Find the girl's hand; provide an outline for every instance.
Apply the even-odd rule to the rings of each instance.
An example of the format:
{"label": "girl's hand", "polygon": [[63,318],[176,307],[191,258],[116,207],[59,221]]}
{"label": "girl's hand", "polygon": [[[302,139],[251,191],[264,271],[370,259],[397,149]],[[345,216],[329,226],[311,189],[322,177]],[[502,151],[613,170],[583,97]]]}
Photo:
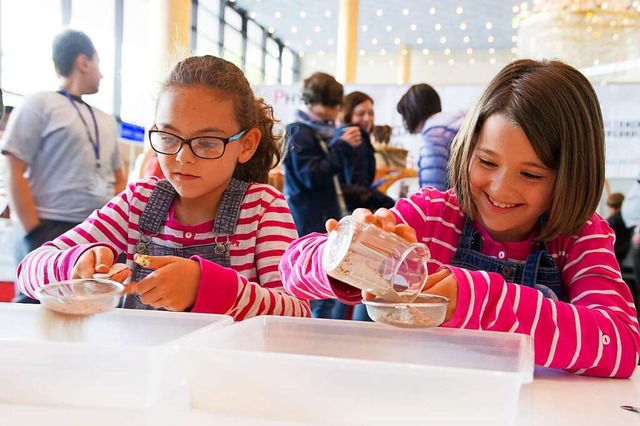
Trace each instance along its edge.
{"label": "girl's hand", "polygon": [[[71,274],[71,279],[84,279],[93,278],[95,273],[104,274],[108,273],[115,260],[112,250],[103,246],[98,246],[90,249],[83,253],[76,262]],[[131,275],[131,271],[126,268],[108,278],[114,281],[123,282]]]}
{"label": "girl's hand", "polygon": [[194,305],[198,291],[201,278],[200,264],[196,261],[175,256],[144,256],[136,255],[134,261],[146,268],[155,269],[152,273],[139,282],[129,284],[129,292],[139,294],[142,302],[156,308],[162,308],[173,311],[184,311]]}
{"label": "girl's hand", "polygon": [[456,278],[449,269],[445,268],[437,272],[428,276],[425,286],[422,292],[428,294],[443,296],[450,300],[444,322],[447,322],[453,315],[457,307],[458,285]]}
{"label": "girl's hand", "polygon": [[[354,220],[362,222],[371,223],[385,231],[394,233],[410,242],[416,242],[417,240],[415,230],[407,225],[403,224],[396,224],[395,216],[387,209],[382,208],[377,210],[374,215],[370,210],[362,208],[357,208],[351,216]],[[329,233],[338,227],[338,221],[334,219],[330,219],[326,222],[325,227]]]}

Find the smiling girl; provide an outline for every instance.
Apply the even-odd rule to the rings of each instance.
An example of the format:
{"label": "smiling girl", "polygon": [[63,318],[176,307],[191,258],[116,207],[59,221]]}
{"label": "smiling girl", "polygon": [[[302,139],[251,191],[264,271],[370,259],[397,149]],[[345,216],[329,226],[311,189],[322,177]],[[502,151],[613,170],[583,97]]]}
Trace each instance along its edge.
{"label": "smiling girl", "polygon": [[[640,343],[637,315],[629,290],[622,278],[613,250],[614,234],[604,219],[594,212],[601,197],[604,180],[604,132],[601,112],[596,94],[588,80],[574,68],[560,62],[542,62],[519,60],[506,66],[489,84],[476,106],[468,115],[453,146],[449,173],[453,188],[445,192],[428,187],[398,202],[392,210],[357,210],[353,216],[428,245],[431,255],[428,265],[429,274],[425,292],[451,298],[444,327],[487,330],[528,334],[534,338],[536,364],[581,374],[608,377],[629,377],[636,368]],[[362,297],[359,290],[327,277],[322,268],[322,256],[326,235],[316,234],[299,239],[287,249],[280,266],[284,283],[289,293],[303,297],[336,297],[346,303],[358,303]],[[334,229],[337,221],[329,220],[326,229]]]}
{"label": "smiling girl", "polygon": [[123,307],[226,314],[240,320],[260,314],[310,316],[309,304],[285,293],[276,268],[286,246],[298,236],[283,194],[266,184],[268,172],[279,161],[279,146],[273,132],[274,121],[271,107],[255,97],[242,71],[231,63],[213,56],[188,58],[176,65],[159,93],[154,126],[149,132],[150,145],[156,152],[166,180],[148,179],[133,184],[75,228],[30,254],[17,269],[20,289],[32,297],[37,288],[54,281],[91,277],[96,273],[106,273],[121,253],[125,252],[130,270],[119,273],[113,279],[123,281],[133,275]]}

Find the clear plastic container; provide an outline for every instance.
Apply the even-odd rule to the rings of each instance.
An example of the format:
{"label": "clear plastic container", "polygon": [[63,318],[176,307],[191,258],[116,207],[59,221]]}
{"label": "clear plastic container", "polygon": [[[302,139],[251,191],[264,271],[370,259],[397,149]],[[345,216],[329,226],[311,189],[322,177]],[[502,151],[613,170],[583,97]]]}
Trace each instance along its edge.
{"label": "clear plastic container", "polygon": [[355,221],[350,215],[339,221],[338,228],[329,233],[323,254],[323,264],[326,274],[361,290],[365,290],[390,302],[412,302],[423,289],[428,275],[427,266],[430,250],[422,243],[411,243],[393,233],[387,232],[373,224]]}
{"label": "clear plastic container", "polygon": [[368,314],[373,321],[399,327],[412,328],[423,328],[436,327],[442,324],[445,318],[449,299],[438,295],[432,295],[421,293],[412,303],[400,303],[388,302],[380,298],[377,298],[371,301],[363,301],[366,307]]}
{"label": "clear plastic container", "polygon": [[304,424],[370,425],[422,424],[467,426],[481,421],[496,426],[512,425],[514,421],[521,385],[532,381],[534,361],[532,340],[528,335],[439,328],[423,329],[402,329],[355,321],[260,316],[218,330],[190,336],[181,342],[184,365],[187,369],[191,407],[226,414],[297,422]]}
{"label": "clear plastic container", "polygon": [[82,321],[61,325],[73,327],[73,341],[52,340],[50,330],[43,322],[49,310],[38,305],[0,303],[0,401],[25,404],[125,408],[143,408],[152,406],[183,387],[186,373],[181,369],[176,342],[191,333],[209,331],[232,324],[232,318],[224,315],[215,315],[120,309],[94,316],[78,317]]}

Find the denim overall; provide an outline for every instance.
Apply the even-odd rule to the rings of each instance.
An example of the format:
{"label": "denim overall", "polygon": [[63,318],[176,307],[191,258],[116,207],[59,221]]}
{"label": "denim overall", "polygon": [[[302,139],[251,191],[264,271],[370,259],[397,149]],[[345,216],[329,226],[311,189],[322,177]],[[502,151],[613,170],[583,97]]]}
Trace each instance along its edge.
{"label": "denim overall", "polygon": [[[214,222],[213,231],[216,236],[216,243],[184,247],[166,247],[161,240],[154,238],[158,235],[166,221],[169,210],[177,191],[172,186],[167,180],[160,180],[152,193],[138,223],[140,234],[136,247],[136,253],[154,256],[176,256],[186,258],[196,255],[222,266],[230,267],[230,258],[228,248],[231,236],[234,235],[243,200],[249,183],[233,178],[223,193]],[[141,302],[139,295],[130,295],[125,298],[123,308],[157,310],[152,307]],[[132,274],[132,281],[139,281],[154,271],[134,263]]]}
{"label": "denim overall", "polygon": [[[481,234],[474,230],[473,221],[467,217],[464,224],[464,229],[459,241],[459,246],[453,259],[451,265],[474,271],[482,270],[501,274],[507,282],[515,283],[532,287],[542,292],[543,296],[555,300],[564,300],[563,295],[560,272],[551,257],[547,252],[546,244],[540,241],[537,246],[527,258],[524,264],[498,259],[481,253]],[[542,223],[546,222],[543,216]]]}

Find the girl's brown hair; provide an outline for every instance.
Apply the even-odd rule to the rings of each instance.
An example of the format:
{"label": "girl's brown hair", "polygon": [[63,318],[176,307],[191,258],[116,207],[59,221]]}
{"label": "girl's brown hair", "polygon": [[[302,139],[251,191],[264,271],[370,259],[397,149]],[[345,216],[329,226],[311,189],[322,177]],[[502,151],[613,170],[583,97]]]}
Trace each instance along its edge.
{"label": "girl's brown hair", "polygon": [[477,208],[471,195],[469,180],[469,166],[478,142],[479,132],[486,120],[494,114],[501,114],[515,123],[523,130],[536,154],[545,165],[557,172],[554,192],[548,211],[549,218],[537,239],[541,241],[549,241],[561,235],[572,235],[579,231],[596,209],[602,193],[604,182],[605,152],[603,119],[597,96],[590,82],[577,69],[558,61],[536,61],[523,59],[515,61],[503,68],[487,86],[479,101],[467,116],[463,125],[453,142],[449,170],[449,179],[457,193],[462,211],[473,218],[477,215]]}
{"label": "girl's brown hair", "polygon": [[360,104],[366,101],[370,101],[373,105],[374,102],[373,99],[365,93],[359,91],[355,91],[350,93],[344,97],[342,104],[342,123],[347,124],[352,124],[352,119],[353,113],[356,107]]}
{"label": "girl's brown hair", "polygon": [[273,115],[273,108],[265,103],[262,98],[256,98],[243,72],[235,65],[219,57],[206,55],[186,58],[177,64],[162,85],[161,93],[170,87],[179,86],[200,86],[213,90],[219,91],[233,100],[235,117],[241,129],[258,128],[261,133],[261,138],[256,151],[249,161],[237,164],[233,176],[238,179],[249,182],[267,183],[269,171],[279,163],[281,156],[281,135],[274,134],[274,126],[276,122]]}

